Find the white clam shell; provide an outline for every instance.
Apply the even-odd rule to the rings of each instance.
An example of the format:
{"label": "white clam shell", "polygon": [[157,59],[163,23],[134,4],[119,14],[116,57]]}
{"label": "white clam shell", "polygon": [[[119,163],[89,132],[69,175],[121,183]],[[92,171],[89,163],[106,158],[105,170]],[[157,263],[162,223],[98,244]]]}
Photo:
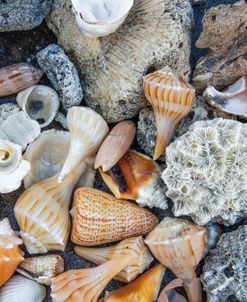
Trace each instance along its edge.
{"label": "white clam shell", "polygon": [[35,281],[26,278],[19,275],[14,275],[0,290],[0,301],[3,302],[42,302],[44,299],[46,295],[46,290],[45,286],[35,282]]}
{"label": "white clam shell", "polygon": [[21,146],[12,143],[6,140],[0,139],[0,193],[8,193],[13,191],[19,188],[21,184],[22,179],[26,176],[30,169],[31,168],[29,162],[25,160],[23,160],[22,155],[22,150]]}
{"label": "white clam shell", "polygon": [[79,0],[72,0],[73,10],[76,17],[76,21],[79,28],[86,36],[93,37],[99,37],[108,35],[116,31],[121,25],[124,21],[133,5],[134,0],[123,0],[125,1],[117,0],[105,0],[101,1],[97,0],[87,0],[83,1]]}
{"label": "white clam shell", "polygon": [[39,122],[41,128],[48,126],[54,119],[58,111],[60,103],[58,94],[55,90],[47,86],[41,85],[35,85],[28,88],[18,94],[16,100],[18,104],[28,117]]}

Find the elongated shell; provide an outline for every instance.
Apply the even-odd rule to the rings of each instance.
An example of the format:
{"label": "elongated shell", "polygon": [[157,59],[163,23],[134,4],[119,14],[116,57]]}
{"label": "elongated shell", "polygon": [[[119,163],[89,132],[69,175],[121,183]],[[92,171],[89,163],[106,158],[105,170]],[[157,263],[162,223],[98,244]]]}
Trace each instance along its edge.
{"label": "elongated shell", "polygon": [[[17,237],[11,227],[8,219],[4,218],[0,223],[0,287],[13,275],[19,263],[25,259],[22,256],[22,252],[18,246],[22,244],[23,243],[21,239]],[[1,298],[0,301],[2,301]]]}
{"label": "elongated shell", "polygon": [[86,36],[93,37],[99,37],[103,36],[108,35],[116,31],[121,25],[124,21],[133,5],[134,0],[127,0],[123,1],[119,0],[105,0],[101,1],[93,0],[87,0],[83,1],[77,0],[72,0],[73,10],[76,17],[76,21],[79,28]]}
{"label": "elongated shell", "polygon": [[48,126],[52,122],[56,115],[59,108],[60,103],[58,94],[55,90],[47,86],[39,85],[35,85],[28,88],[18,94],[16,100],[18,104],[28,117],[35,120],[39,123],[41,128]]}
{"label": "elongated shell", "polygon": [[0,70],[0,97],[9,95],[14,94],[18,92],[39,82],[43,74],[43,72],[29,64],[25,63],[18,63],[20,64],[16,64],[5,67],[1,69]]}
{"label": "elongated shell", "polygon": [[190,111],[195,99],[195,91],[193,87],[180,76],[177,75],[167,67],[158,71],[156,71],[143,77],[143,87],[145,95],[148,100],[152,105],[155,115],[157,131],[157,137],[154,155],[153,158],[158,159],[164,152],[165,148],[169,143],[180,120],[184,118]]}
{"label": "elongated shell", "polygon": [[153,260],[153,258],[150,254],[141,236],[135,237],[124,240],[114,246],[99,248],[92,248],[76,246],[74,249],[76,254],[98,265],[112,259],[117,256],[123,256],[130,253],[134,255],[133,261],[130,262],[119,274],[115,276],[115,279],[124,282],[129,282],[136,278],[140,274],[148,267]]}
{"label": "elongated shell", "polygon": [[158,221],[157,217],[145,209],[139,207],[134,204],[127,201],[117,199],[111,195],[93,188],[81,188],[76,190],[74,197],[73,210],[73,223],[71,237],[72,242],[80,245],[89,246],[99,245],[104,243],[117,241],[134,236],[144,235],[148,233],[157,225]]}
{"label": "elongated shell", "polygon": [[21,230],[20,234],[25,244],[27,249],[30,254],[39,253],[45,253],[51,250],[64,250],[66,245],[70,230],[70,226],[69,207],[72,193],[74,186],[77,182],[80,176],[86,170],[86,164],[80,163],[65,179],[63,183],[58,183],[58,175],[38,183],[32,186],[21,195],[16,204],[14,210],[16,218]]}
{"label": "elongated shell", "polygon": [[165,273],[166,269],[162,264],[158,264],[133,281],[129,284],[125,286],[115,290],[109,293],[107,297],[103,300],[106,302],[147,302],[156,301],[159,291],[163,277]]}
{"label": "elongated shell", "polygon": [[69,109],[67,116],[67,122],[71,137],[70,149],[61,172],[59,176],[59,182],[62,182],[65,177],[71,172],[71,170],[77,166],[81,160],[96,153],[101,143],[109,130],[107,124],[101,116],[91,109],[86,107],[73,107]]}
{"label": "elongated shell", "polygon": [[46,295],[46,290],[45,286],[19,275],[15,275],[1,288],[0,289],[0,301],[3,302],[42,302],[44,299]]}
{"label": "elongated shell", "polygon": [[19,188],[21,184],[22,180],[27,174],[31,168],[29,162],[25,160],[23,160],[22,155],[22,150],[21,146],[12,143],[6,140],[0,139],[0,193],[8,193],[13,191]]}
{"label": "elongated shell", "polygon": [[101,167],[104,172],[112,168],[122,157],[126,153],[130,147],[132,143],[135,136],[136,130],[135,124],[131,121],[122,121],[115,126],[110,132],[108,136],[106,137],[99,150],[97,154],[94,167],[97,168]]}
{"label": "elongated shell", "polygon": [[196,268],[201,259],[203,254],[206,249],[206,230],[204,227],[200,227],[188,221],[175,218],[165,217],[160,223],[146,238],[145,242],[148,246],[155,258],[156,258],[167,267],[179,278],[183,279],[183,284],[190,302],[198,302],[202,301],[202,297],[201,284],[195,273]]}

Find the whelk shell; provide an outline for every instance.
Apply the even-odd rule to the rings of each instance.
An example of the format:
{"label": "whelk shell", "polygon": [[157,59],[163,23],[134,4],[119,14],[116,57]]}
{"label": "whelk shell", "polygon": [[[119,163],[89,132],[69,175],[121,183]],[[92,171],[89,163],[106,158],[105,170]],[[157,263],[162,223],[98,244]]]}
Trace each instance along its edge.
{"label": "whelk shell", "polygon": [[113,278],[122,282],[129,282],[136,278],[140,274],[148,267],[153,260],[153,258],[150,254],[148,249],[144,243],[143,239],[140,235],[139,237],[135,237],[126,239],[122,241],[116,245],[108,247],[96,248],[92,248],[76,246],[74,249],[76,254],[98,265],[112,259],[117,256],[122,256],[127,254],[132,253],[134,257],[132,261],[117,275]]}
{"label": "whelk shell", "polygon": [[31,168],[29,162],[25,160],[23,160],[22,155],[22,147],[5,140],[0,139],[0,193],[8,193],[13,191],[19,188],[23,179],[27,174]]}
{"label": "whelk shell", "polygon": [[67,122],[68,126],[71,136],[71,141],[69,151],[63,167],[58,179],[59,182],[62,182],[65,177],[71,172],[71,170],[77,166],[81,160],[96,153],[101,143],[109,130],[107,124],[102,117],[90,108],[84,107],[76,107],[76,106],[69,109],[67,116]]}
{"label": "whelk shell", "polygon": [[136,130],[135,124],[131,121],[122,121],[113,128],[105,139],[100,148],[97,154],[94,167],[97,168],[101,167],[104,172],[112,168],[119,160],[128,150],[132,143],[135,136]]}
{"label": "whelk shell", "polygon": [[47,86],[39,85],[35,85],[28,88],[18,94],[16,101],[20,107],[29,118],[35,120],[39,123],[41,128],[48,126],[52,122],[56,115],[59,108],[60,103],[58,94],[55,90]]}
{"label": "whelk shell", "polygon": [[72,242],[80,245],[91,246],[122,240],[134,236],[144,235],[148,233],[158,224],[158,220],[156,216],[147,210],[139,207],[132,203],[124,200],[119,200],[111,195],[93,188],[81,188],[76,190],[74,195],[73,212],[73,223],[71,237]]}
{"label": "whelk shell", "polygon": [[[22,252],[18,246],[22,244],[23,243],[21,239],[16,236],[10,225],[8,218],[4,218],[0,223],[0,287],[13,275],[19,263],[25,259],[22,256]],[[0,301],[2,301],[1,298]]]}
{"label": "whelk shell", "polygon": [[43,74],[43,72],[29,64],[25,63],[18,63],[20,64],[16,64],[5,67],[1,69],[0,70],[0,97],[9,95],[14,94],[18,92],[39,82]]}
{"label": "whelk shell", "polygon": [[115,0],[105,0],[101,1],[95,0],[85,0],[87,1],[72,0],[73,10],[76,17],[76,21],[79,28],[85,35],[93,38],[105,36],[110,34],[116,31],[121,25],[124,21],[133,5],[134,0],[127,0],[123,1]]}
{"label": "whelk shell", "polygon": [[160,169],[157,163],[148,157],[144,155],[134,151],[128,151],[118,162],[118,166],[121,172],[125,179],[128,188],[124,191],[121,189],[121,185],[111,170],[106,173],[99,169],[99,170],[104,181],[115,197],[124,199],[135,200],[141,206],[158,207],[163,209],[167,209],[167,203],[164,190],[164,186],[160,177],[161,173]]}
{"label": "whelk shell", "polygon": [[153,158],[158,159],[163,154],[166,147],[169,143],[179,122],[190,112],[195,99],[195,91],[193,87],[180,76],[174,73],[171,69],[167,67],[154,72],[143,77],[143,88],[146,97],[151,104],[153,108],[155,116],[157,131],[157,137],[154,155]]}
{"label": "whelk shell", "polygon": [[198,264],[201,260],[203,254],[206,249],[206,230],[204,227],[200,227],[188,221],[175,218],[165,217],[160,223],[146,238],[145,242],[148,246],[155,258],[156,258],[173,272],[177,277],[182,279],[183,283],[189,302],[202,302],[202,293],[200,280],[196,276],[195,271]]}

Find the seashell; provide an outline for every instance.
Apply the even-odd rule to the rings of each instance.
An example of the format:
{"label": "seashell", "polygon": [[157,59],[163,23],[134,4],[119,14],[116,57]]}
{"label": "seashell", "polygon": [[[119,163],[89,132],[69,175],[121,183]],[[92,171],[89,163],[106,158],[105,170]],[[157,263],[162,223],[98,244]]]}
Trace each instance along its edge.
{"label": "seashell", "polygon": [[106,137],[99,150],[97,154],[94,167],[96,168],[102,167],[103,172],[107,171],[113,167],[128,150],[131,145],[133,141],[135,136],[136,130],[135,124],[131,121],[122,121],[115,126],[110,132],[108,136]]}
{"label": "seashell", "polygon": [[44,301],[44,299],[46,295],[46,290],[45,286],[19,275],[15,275],[1,288],[0,289],[0,301],[3,302],[40,302]]}
{"label": "seashell", "polygon": [[40,256],[35,257],[27,258],[21,263],[17,269],[17,272],[37,282],[42,284],[49,285],[51,284],[51,279],[57,275],[62,273],[64,270],[64,262],[63,258],[59,255],[51,254],[50,255]]}
{"label": "seashell", "polygon": [[150,158],[140,153],[133,151],[129,151],[118,161],[118,166],[124,178],[128,188],[124,191],[121,187],[121,185],[117,178],[112,171],[106,173],[99,169],[99,170],[104,181],[115,197],[120,198],[134,200],[141,206],[158,207],[162,209],[168,208],[164,190],[164,186],[162,182],[160,177],[161,173],[159,166]]}
{"label": "seashell", "polygon": [[18,63],[20,64],[16,64],[5,67],[1,69],[0,70],[0,97],[3,96],[11,95],[16,93],[39,82],[43,74],[43,72],[29,64],[25,63]]}
{"label": "seashell", "polygon": [[29,144],[35,140],[40,134],[40,128],[39,124],[35,121],[28,118],[26,116],[24,112],[20,112],[13,114],[10,116],[1,124],[0,129],[0,138],[3,139],[8,140],[14,143],[22,146],[23,150],[25,150],[28,144]]}
{"label": "seashell", "polygon": [[195,99],[195,91],[193,87],[180,76],[174,73],[170,68],[166,67],[158,71],[156,71],[143,77],[143,87],[145,95],[148,100],[152,105],[154,111],[157,130],[157,136],[155,150],[153,158],[158,159],[163,153],[166,147],[169,143],[179,122],[190,112]]}
{"label": "seashell", "polygon": [[133,259],[133,255],[130,254],[122,256],[118,257],[118,256],[94,268],[74,270],[70,270],[52,279],[51,294],[53,302],[64,302],[75,301],[92,302],[96,302],[99,296],[111,279],[117,274]]}
{"label": "seashell", "polygon": [[[182,287],[183,282],[182,279],[178,278],[173,280],[165,286],[161,292],[157,301],[158,302],[187,302],[187,300],[181,295],[174,290],[173,289],[177,287]],[[171,292],[171,299],[169,298]]]}
{"label": "seashell", "polygon": [[6,140],[0,139],[0,193],[9,193],[19,188],[21,184],[22,180],[27,174],[31,168],[29,162],[25,160],[23,160],[22,155],[22,150],[21,146],[12,143]]}
{"label": "seashell", "polygon": [[64,250],[66,245],[70,230],[69,206],[73,189],[81,174],[86,170],[86,163],[80,163],[65,179],[62,183],[58,183],[58,175],[38,183],[32,186],[21,195],[16,204],[14,210],[16,219],[21,229],[20,234],[28,251],[30,254],[39,253],[46,253],[51,250]]}
{"label": "seashell", "polygon": [[79,163],[79,162],[87,157],[92,155],[96,152],[105,136],[109,130],[107,124],[102,117],[90,108],[84,107],[76,107],[76,106],[69,109],[67,116],[67,122],[71,137],[70,149],[61,172],[58,179],[59,182],[62,182],[65,177],[70,173],[72,169],[76,167]]}
{"label": "seashell", "polygon": [[202,302],[202,293],[200,279],[197,278],[195,272],[197,266],[201,259],[203,254],[206,249],[206,230],[204,227],[200,227],[188,221],[181,219],[167,217],[160,222],[160,223],[146,238],[145,242],[148,246],[155,258],[156,258],[173,272],[177,277],[182,279],[183,283],[189,302]]}
{"label": "seashell", "polygon": [[96,0],[78,1],[80,0],[72,0],[73,10],[76,17],[76,21],[79,29],[88,37],[100,37],[108,35],[116,31],[121,25],[124,21],[133,5],[134,0],[117,1],[111,0],[98,1]]}
{"label": "seashell", "polygon": [[133,259],[114,279],[118,280],[122,282],[129,282],[136,278],[140,274],[147,268],[153,260],[153,258],[150,254],[148,249],[144,243],[143,238],[140,236],[126,239],[114,246],[105,247],[99,248],[92,248],[76,246],[74,249],[76,254],[98,265],[112,259],[117,256],[122,256],[131,253],[133,254]]}
{"label": "seashell", "polygon": [[[22,252],[18,246],[22,244],[23,243],[21,239],[16,236],[10,225],[8,218],[4,218],[0,223],[0,287],[13,275],[19,263],[25,259],[22,256]],[[0,301],[2,301],[1,298]]]}
{"label": "seashell", "polygon": [[71,240],[76,244],[87,246],[92,246],[110,242],[119,241],[134,236],[144,235],[148,233],[158,224],[158,220],[156,216],[147,210],[139,207],[134,204],[124,200],[119,200],[111,195],[93,188],[81,188],[76,190],[74,195],[73,214],[73,222],[71,236]]}
{"label": "seashell", "polygon": [[9,103],[4,103],[0,105],[0,127],[2,123],[10,116],[15,113],[19,112],[20,110],[19,106],[17,104]]}
{"label": "seashell", "polygon": [[159,291],[163,277],[165,273],[166,269],[162,264],[158,264],[133,281],[129,284],[125,286],[115,290],[109,293],[107,297],[102,301],[106,302],[147,302],[156,301]]}
{"label": "seashell", "polygon": [[208,103],[219,111],[229,115],[234,115],[247,120],[247,76],[243,76],[237,81],[221,92],[220,92],[210,85],[203,93],[203,97]]}
{"label": "seashell", "polygon": [[35,85],[28,88],[18,94],[16,100],[21,109],[22,109],[29,118],[35,120],[39,123],[41,128],[48,126],[54,119],[58,111],[60,103],[58,94],[55,90],[47,86],[39,85]]}

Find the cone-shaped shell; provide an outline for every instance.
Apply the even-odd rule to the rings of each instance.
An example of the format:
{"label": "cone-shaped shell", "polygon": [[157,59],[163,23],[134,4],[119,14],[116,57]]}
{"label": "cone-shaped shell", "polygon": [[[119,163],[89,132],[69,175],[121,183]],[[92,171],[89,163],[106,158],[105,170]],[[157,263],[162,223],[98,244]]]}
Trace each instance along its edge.
{"label": "cone-shaped shell", "polygon": [[86,163],[80,163],[65,179],[63,183],[58,183],[58,175],[38,183],[32,186],[21,195],[16,204],[14,210],[17,221],[21,229],[20,233],[26,246],[26,247],[30,254],[37,253],[45,253],[50,250],[64,250],[66,245],[70,230],[69,206],[73,189],[81,174],[86,170]]}
{"label": "cone-shaped shell", "polygon": [[100,145],[104,138],[107,134],[109,130],[107,124],[102,117],[90,108],[84,107],[73,107],[69,109],[67,116],[67,120],[68,128],[70,132],[71,136],[70,149],[61,172],[59,176],[59,182],[62,182],[65,177],[78,165],[81,160],[96,153]]}
{"label": "cone-shaped shell", "polygon": [[154,111],[157,130],[157,137],[154,155],[153,158],[158,159],[163,154],[166,147],[169,143],[177,125],[181,119],[185,117],[190,111],[195,99],[195,91],[193,87],[180,76],[175,74],[170,68],[165,68],[158,71],[156,71],[143,77],[143,87],[145,95],[148,100],[152,105]]}
{"label": "cone-shaped shell", "polygon": [[[13,275],[19,263],[25,259],[22,256],[22,252],[18,246],[22,244],[23,243],[21,239],[17,237],[16,236],[9,223],[9,220],[6,218],[1,221],[0,222],[0,287]],[[0,301],[2,301],[1,298]]]}
{"label": "cone-shaped shell", "polygon": [[73,212],[73,223],[71,235],[71,240],[77,244],[87,246],[92,246],[110,242],[118,241],[124,239],[134,236],[144,235],[148,233],[158,224],[158,220],[156,216],[145,209],[141,208],[130,202],[117,199],[111,195],[93,188],[81,188],[76,190],[74,197]]}
{"label": "cone-shaped shell", "polygon": [[123,287],[110,292],[108,296],[103,300],[106,302],[149,302],[156,301],[159,291],[163,277],[165,273],[166,269],[162,264],[158,264],[136,279],[129,284]]}
{"label": "cone-shaped shell", "polygon": [[206,230],[204,227],[200,227],[188,221],[180,219],[167,217],[148,235],[145,241],[155,258],[156,258],[167,267],[179,278],[183,279],[183,284],[190,302],[198,302],[202,301],[202,296],[200,280],[196,278],[195,272],[196,268],[202,257],[203,253],[206,249]]}
{"label": "cone-shaped shell", "polygon": [[129,255],[122,256],[120,257],[116,257],[97,267],[88,269],[70,270],[52,279],[51,293],[52,299],[53,302],[96,302],[99,296],[106,286],[110,280],[124,268],[131,260],[133,256]]}
{"label": "cone-shaped shell", "polygon": [[77,254],[82,257],[98,265],[112,259],[117,256],[123,256],[127,254],[133,254],[133,259],[119,274],[115,276],[115,279],[124,282],[129,282],[136,278],[140,274],[148,267],[153,260],[153,258],[150,254],[148,249],[144,243],[143,239],[140,235],[139,237],[128,238],[113,246],[100,248],[93,248],[76,246],[74,249]]}

